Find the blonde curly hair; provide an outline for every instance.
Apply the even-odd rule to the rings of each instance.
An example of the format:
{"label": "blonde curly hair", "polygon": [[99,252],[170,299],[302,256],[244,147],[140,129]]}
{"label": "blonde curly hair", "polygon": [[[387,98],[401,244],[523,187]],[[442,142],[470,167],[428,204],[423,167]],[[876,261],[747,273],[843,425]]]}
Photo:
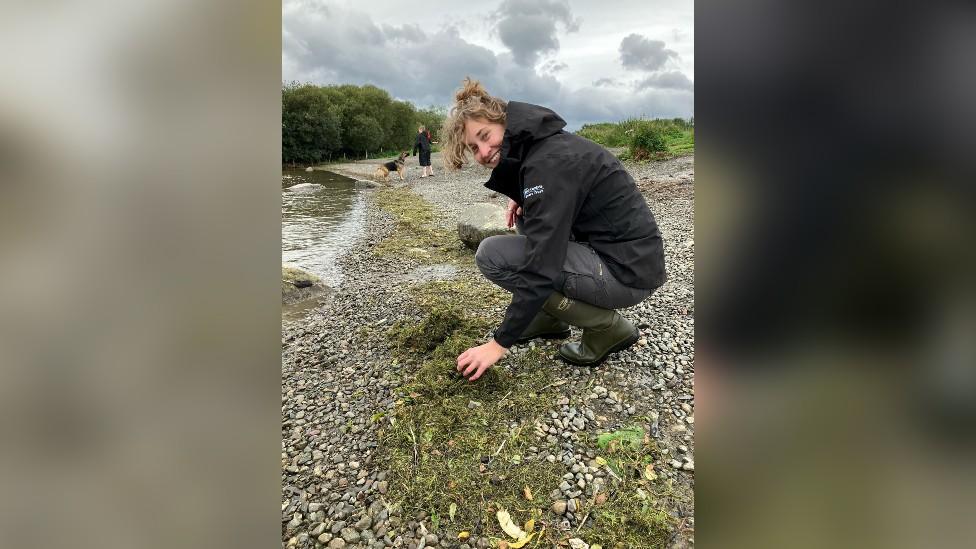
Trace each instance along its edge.
{"label": "blonde curly hair", "polygon": [[444,160],[447,169],[458,170],[466,163],[468,150],[465,143],[464,134],[465,123],[472,119],[505,125],[507,102],[488,93],[479,81],[466,77],[462,83],[462,87],[455,93],[455,102],[445,119],[440,135],[445,139]]}

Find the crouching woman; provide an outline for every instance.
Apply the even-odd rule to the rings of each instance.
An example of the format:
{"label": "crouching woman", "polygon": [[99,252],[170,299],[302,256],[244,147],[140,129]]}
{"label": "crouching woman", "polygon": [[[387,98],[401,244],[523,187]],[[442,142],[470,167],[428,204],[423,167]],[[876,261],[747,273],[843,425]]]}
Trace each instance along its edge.
{"label": "crouching woman", "polygon": [[666,280],[662,238],[653,216],[631,176],[609,151],[586,139],[564,131],[565,121],[546,107],[501,99],[490,95],[477,81],[466,79],[444,124],[445,160],[449,169],[460,169],[470,153],[480,165],[493,169],[486,187],[509,197],[508,223],[517,225],[519,234],[496,236],[483,240],[475,256],[478,267],[488,279],[513,294],[502,323],[487,343],[469,349],[457,357],[457,370],[471,381],[477,379],[503,356],[510,346],[537,338],[568,338],[571,325],[583,328],[581,340],[560,345],[559,356],[573,365],[592,366],[601,363],[609,354],[628,348],[640,338],[637,329],[615,310],[639,304]]}

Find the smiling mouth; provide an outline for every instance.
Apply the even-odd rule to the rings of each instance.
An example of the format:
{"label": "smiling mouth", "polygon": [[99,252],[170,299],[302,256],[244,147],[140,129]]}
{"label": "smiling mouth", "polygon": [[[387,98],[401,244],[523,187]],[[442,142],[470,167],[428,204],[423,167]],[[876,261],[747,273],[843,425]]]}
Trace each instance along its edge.
{"label": "smiling mouth", "polygon": [[500,150],[494,153],[489,159],[486,163],[491,164],[498,160],[500,157]]}

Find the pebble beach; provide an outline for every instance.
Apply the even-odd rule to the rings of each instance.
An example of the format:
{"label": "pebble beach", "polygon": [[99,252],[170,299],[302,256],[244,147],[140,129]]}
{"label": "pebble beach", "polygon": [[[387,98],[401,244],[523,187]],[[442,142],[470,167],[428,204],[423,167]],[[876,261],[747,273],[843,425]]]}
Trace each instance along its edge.
{"label": "pebble beach", "polygon": [[[390,213],[373,205],[373,190],[366,190],[368,205],[362,237],[338,260],[345,277],[324,305],[282,326],[282,395],[281,502],[283,547],[442,547],[479,548],[496,546],[492,535],[452,531],[424,513],[407,514],[389,502],[396,500],[395,472],[385,468],[379,418],[396,408],[398,388],[411,374],[411,365],[398,361],[383,330],[394,325],[419,321],[424,316],[406,289],[431,280],[482,278],[471,260],[433,265],[422,258],[377,256],[375,247],[395,234],[397,226]],[[640,329],[640,341],[595,368],[581,368],[558,362],[548,366],[557,381],[542,413],[531,419],[531,444],[522,459],[553,464],[562,474],[561,482],[544,490],[552,502],[538,519],[561,538],[586,538],[588,515],[576,506],[614,481],[606,469],[593,463],[599,454],[586,441],[628,425],[639,424],[657,447],[653,465],[657,478],[674,489],[666,507],[674,528],[663,547],[694,546],[694,155],[653,162],[625,164],[653,212],[664,238],[669,280],[642,303],[620,312]],[[415,193],[431,206],[437,227],[456,233],[458,215],[466,206],[484,201],[505,205],[508,198],[495,195],[482,186],[490,172],[474,165],[453,173],[441,168],[439,154],[434,153],[435,176],[421,179],[415,157],[409,157],[405,183],[392,177],[388,185]],[[367,179],[379,161],[360,161],[321,167],[357,179]],[[537,342],[513,347],[508,353],[513,359],[536,348],[553,355],[559,342]],[[488,313],[501,320],[505,305],[492,304]],[[494,368],[506,368],[511,358],[505,357]]]}

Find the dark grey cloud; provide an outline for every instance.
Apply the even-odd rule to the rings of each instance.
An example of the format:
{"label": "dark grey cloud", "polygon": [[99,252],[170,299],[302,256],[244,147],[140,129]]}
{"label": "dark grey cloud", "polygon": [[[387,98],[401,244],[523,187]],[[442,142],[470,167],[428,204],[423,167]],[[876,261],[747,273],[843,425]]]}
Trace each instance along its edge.
{"label": "dark grey cloud", "polygon": [[654,74],[636,83],[636,90],[654,89],[694,90],[694,83],[683,73],[676,71],[669,71]]}
{"label": "dark grey cloud", "polygon": [[465,73],[496,74],[498,62],[494,53],[485,48],[471,44],[464,40],[456,29],[448,28],[428,34],[416,25],[376,26],[367,15],[333,10],[326,12],[283,12],[283,68],[286,78],[322,84],[373,84],[388,91],[395,97],[410,101],[419,107],[445,104]]}
{"label": "dark grey cloud", "polygon": [[493,16],[496,22],[494,29],[502,42],[511,52],[514,60],[520,65],[532,67],[542,55],[559,50],[559,42],[557,38],[557,23],[561,24],[566,32],[574,32],[578,30],[580,21],[573,18],[568,2],[564,0],[539,1],[529,0],[504,0]]}
{"label": "dark grey cloud", "polygon": [[[464,76],[480,79],[490,92],[501,97],[546,104],[551,102],[561,93],[561,85],[553,76],[537,73],[535,69],[518,64],[511,53],[498,55],[485,48],[468,43],[456,28],[446,28],[433,33],[426,33],[415,25],[378,27],[368,16],[332,10],[319,18],[318,14],[283,12],[283,65],[286,75],[294,75],[291,79],[322,84],[372,84],[389,91],[394,97],[410,101],[416,106],[449,105]],[[330,28],[331,32],[322,32],[322,28]]]}
{"label": "dark grey cloud", "polygon": [[657,40],[652,40],[637,34],[630,34],[622,40],[619,48],[621,63],[625,68],[652,71],[662,69],[669,60],[678,60],[678,53],[665,47],[665,42]]}
{"label": "dark grey cloud", "polygon": [[282,66],[284,79],[319,84],[372,84],[386,90],[395,98],[408,101],[419,107],[448,106],[465,75],[480,80],[489,92],[502,98],[540,104],[551,108],[568,121],[568,130],[577,130],[583,123],[621,120],[636,116],[688,117],[694,112],[691,86],[684,87],[679,75],[652,74],[646,78],[648,84],[640,88],[618,79],[601,79],[582,89],[567,89],[556,77],[566,64],[551,59],[536,68],[520,61],[514,52],[499,54],[468,42],[454,26],[431,32],[417,25],[375,24],[367,14],[348,12],[337,8],[310,10],[290,9],[295,3],[287,2],[283,11]]}
{"label": "dark grey cloud", "polygon": [[516,62],[511,54],[498,55],[499,65],[497,72],[483,79],[483,82],[491,93],[507,100],[514,100],[545,105],[551,105],[560,95],[562,91],[562,86],[556,78],[550,75],[540,75],[531,67],[525,67]]}

